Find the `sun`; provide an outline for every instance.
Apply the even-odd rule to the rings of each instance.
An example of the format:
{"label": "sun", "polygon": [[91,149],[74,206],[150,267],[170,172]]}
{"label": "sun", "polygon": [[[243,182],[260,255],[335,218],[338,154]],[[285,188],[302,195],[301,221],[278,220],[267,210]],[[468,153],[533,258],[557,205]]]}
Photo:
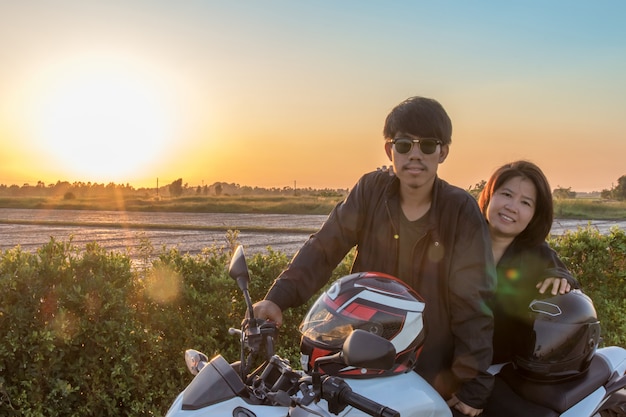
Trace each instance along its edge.
{"label": "sun", "polygon": [[89,57],[48,71],[46,83],[38,91],[39,95],[32,108],[32,134],[35,141],[48,158],[47,163],[59,165],[69,175],[77,176],[94,182],[107,181],[126,182],[134,176],[141,175],[163,155],[167,146],[177,140],[178,119],[176,101],[168,89],[166,80],[157,74],[154,68],[127,60]]}

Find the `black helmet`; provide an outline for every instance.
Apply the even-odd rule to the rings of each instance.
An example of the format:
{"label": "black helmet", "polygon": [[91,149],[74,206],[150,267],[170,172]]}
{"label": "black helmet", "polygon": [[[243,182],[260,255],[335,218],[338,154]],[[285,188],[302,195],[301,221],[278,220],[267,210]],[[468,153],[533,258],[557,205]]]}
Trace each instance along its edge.
{"label": "black helmet", "polygon": [[347,275],[337,281],[317,299],[300,325],[301,337],[301,360],[304,371],[312,371],[315,359],[341,351],[344,342],[353,330],[362,329],[378,335],[390,341],[396,350],[395,366],[389,371],[356,368],[333,364],[325,364],[319,371],[331,375],[340,375],[344,377],[369,377],[407,372],[412,369],[425,338],[423,319],[424,302],[418,294],[399,279],[381,273],[366,272]]}
{"label": "black helmet", "polygon": [[598,345],[600,336],[600,325],[591,299],[579,290],[573,290],[568,293],[547,298],[533,300],[529,306],[531,319],[527,325],[522,325],[522,329],[516,332],[517,339],[514,344],[513,361],[516,368],[522,375],[534,379],[549,381],[572,377],[582,374],[587,370]]}

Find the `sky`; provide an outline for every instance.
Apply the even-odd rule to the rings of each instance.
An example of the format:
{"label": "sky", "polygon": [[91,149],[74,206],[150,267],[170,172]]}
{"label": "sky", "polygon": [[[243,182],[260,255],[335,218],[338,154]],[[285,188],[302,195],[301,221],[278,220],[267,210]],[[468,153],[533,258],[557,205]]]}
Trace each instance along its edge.
{"label": "sky", "polygon": [[317,0],[313,1],[112,0],[0,1],[0,184],[50,184],[58,181],[129,184],[136,187],[163,185],[180,178],[191,187],[222,182],[258,187],[349,188],[365,173],[389,163],[384,151],[383,122],[390,110],[405,98],[418,95],[438,99],[453,121],[451,153],[438,170],[440,177],[465,189],[477,184],[503,163],[518,159],[532,160],[543,169],[552,186],[587,192],[612,188],[626,171],[626,2],[620,0],[430,1]]}

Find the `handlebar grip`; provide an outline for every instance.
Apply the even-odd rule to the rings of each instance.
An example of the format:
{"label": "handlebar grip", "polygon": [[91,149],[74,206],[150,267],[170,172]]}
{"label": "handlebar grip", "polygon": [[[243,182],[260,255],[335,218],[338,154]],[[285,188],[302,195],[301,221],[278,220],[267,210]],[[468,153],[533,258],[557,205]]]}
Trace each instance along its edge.
{"label": "handlebar grip", "polygon": [[349,387],[345,387],[339,394],[340,400],[374,417],[400,417],[400,413],[397,411],[369,399],[359,394],[352,391]]}

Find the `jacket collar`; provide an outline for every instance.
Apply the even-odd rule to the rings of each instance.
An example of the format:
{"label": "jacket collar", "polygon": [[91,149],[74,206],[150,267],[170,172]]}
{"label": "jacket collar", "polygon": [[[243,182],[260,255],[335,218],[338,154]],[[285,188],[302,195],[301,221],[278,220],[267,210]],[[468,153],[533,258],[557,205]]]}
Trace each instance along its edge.
{"label": "jacket collar", "polygon": [[[398,210],[400,206],[399,201],[400,182],[398,178],[394,176],[387,186],[385,191],[386,199],[386,203],[388,210],[393,216],[395,220],[399,214]],[[439,210],[439,203],[438,205],[440,191],[446,183],[437,176],[436,175],[433,185],[431,205],[428,216],[428,228],[432,229],[436,221]]]}

